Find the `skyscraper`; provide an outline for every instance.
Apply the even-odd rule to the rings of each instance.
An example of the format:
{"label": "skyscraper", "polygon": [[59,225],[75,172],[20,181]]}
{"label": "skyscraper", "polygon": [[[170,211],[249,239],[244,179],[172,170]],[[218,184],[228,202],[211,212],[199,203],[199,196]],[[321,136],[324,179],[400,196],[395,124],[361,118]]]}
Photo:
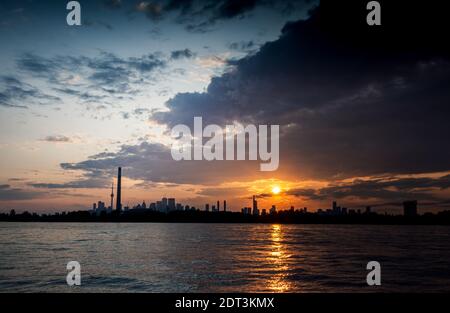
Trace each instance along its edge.
{"label": "skyscraper", "polygon": [[169,198],[168,201],[168,211],[174,211],[176,208],[176,203],[175,198]]}
{"label": "skyscraper", "polygon": [[224,212],[226,212],[227,207],[227,203],[225,199],[224,201]]}
{"label": "skyscraper", "polygon": [[254,210],[258,209],[258,207],[256,197],[257,196],[253,195],[253,207],[252,205],[253,209]]}
{"label": "skyscraper", "polygon": [[110,194],[111,200],[111,210],[113,210],[113,203],[114,195],[113,191],[114,185],[112,182],[111,192],[111,196]]}
{"label": "skyscraper", "polygon": [[217,210],[219,213],[220,209],[220,201],[217,201]]}
{"label": "skyscraper", "polygon": [[116,209],[119,213],[120,212],[122,208],[121,199],[121,167],[119,167],[118,170],[118,175],[117,188],[116,205]]}
{"label": "skyscraper", "polygon": [[162,206],[163,208],[162,207],[163,212],[167,212],[168,210],[168,200],[165,196],[163,199],[162,197]]}

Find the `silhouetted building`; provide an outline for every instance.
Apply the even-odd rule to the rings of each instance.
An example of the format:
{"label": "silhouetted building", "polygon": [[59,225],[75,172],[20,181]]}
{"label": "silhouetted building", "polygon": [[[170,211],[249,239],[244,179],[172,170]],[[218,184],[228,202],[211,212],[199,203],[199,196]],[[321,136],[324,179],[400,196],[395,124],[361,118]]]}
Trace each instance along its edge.
{"label": "silhouetted building", "polygon": [[122,208],[121,199],[121,167],[119,167],[118,170],[117,191],[116,200],[116,209],[119,213],[120,212]]}
{"label": "silhouetted building", "polygon": [[209,209],[209,204],[206,204],[205,207],[205,211],[208,212],[209,212],[210,208]]}
{"label": "silhouetted building", "polygon": [[168,199],[164,197],[163,199],[162,197],[162,203],[163,209],[161,209],[165,212],[169,211],[168,210]]}
{"label": "silhouetted building", "polygon": [[416,216],[417,214],[417,201],[415,200],[413,201],[407,201],[403,202],[404,216]]}
{"label": "silhouetted building", "polygon": [[176,203],[175,198],[169,198],[168,201],[168,210],[170,211],[174,211],[176,208]]}
{"label": "silhouetted building", "polygon": [[254,196],[253,194],[252,201],[253,199],[252,203],[253,201],[252,205],[253,211],[254,211],[258,209],[258,205],[257,202],[255,194]]}
{"label": "silhouetted building", "polygon": [[217,210],[219,213],[220,209],[220,201],[217,201]]}
{"label": "silhouetted building", "polygon": [[273,204],[270,210],[270,214],[276,214],[276,206],[274,205]]}
{"label": "silhouetted building", "polygon": [[227,207],[227,203],[225,199],[224,201],[224,212],[226,212]]}
{"label": "silhouetted building", "polygon": [[111,196],[111,203],[110,208],[112,211],[113,207],[113,204],[114,194],[113,190],[114,186],[113,182],[112,184],[110,198]]}
{"label": "silhouetted building", "polygon": [[101,201],[98,201],[97,208],[97,209],[101,210],[105,209],[105,203]]}

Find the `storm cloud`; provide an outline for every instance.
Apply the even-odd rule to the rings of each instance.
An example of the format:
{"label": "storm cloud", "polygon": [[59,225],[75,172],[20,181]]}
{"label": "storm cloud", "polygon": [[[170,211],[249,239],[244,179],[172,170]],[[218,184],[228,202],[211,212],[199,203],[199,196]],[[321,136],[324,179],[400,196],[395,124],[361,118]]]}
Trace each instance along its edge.
{"label": "storm cloud", "polygon": [[404,45],[391,45],[388,37],[385,44],[381,41],[358,41],[349,33],[325,29],[320,10],[316,10],[309,19],[286,24],[278,40],[263,45],[257,53],[240,60],[229,62],[234,66],[234,70],[212,80],[206,92],[179,94],[167,103],[169,111],[155,114],[155,119],[170,126],[180,123],[190,125],[194,116],[203,116],[205,123],[215,123],[221,125],[237,120],[243,123],[266,124],[280,124],[282,133],[280,170],[297,172],[300,177],[328,179],[349,177],[361,175],[426,173],[450,170],[450,147],[446,143],[446,134],[450,134],[450,125],[446,120],[450,113],[450,89],[450,62],[448,50],[426,40],[405,41]]}

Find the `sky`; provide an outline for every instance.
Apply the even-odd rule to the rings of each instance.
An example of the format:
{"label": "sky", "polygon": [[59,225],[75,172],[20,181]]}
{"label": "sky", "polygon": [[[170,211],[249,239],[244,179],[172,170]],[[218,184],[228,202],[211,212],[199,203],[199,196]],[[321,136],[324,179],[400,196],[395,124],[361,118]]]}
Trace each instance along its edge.
{"label": "sky", "polygon": [[[154,202],[162,197],[175,197],[178,202],[204,208],[205,204],[227,199],[229,208],[236,210],[251,205],[251,196],[256,195],[261,207],[307,207],[311,210],[330,207],[332,200],[353,209],[372,205],[374,210],[400,212],[403,200],[419,200],[419,212],[447,209],[450,204],[450,148],[448,144],[449,124],[450,76],[449,49],[439,41],[434,41],[426,31],[436,32],[435,25],[429,25],[405,36],[401,28],[388,33],[364,33],[339,27],[318,1],[218,0],[186,0],[136,1],[114,0],[80,1],[82,26],[67,26],[67,1],[2,1],[0,8],[0,211],[13,209],[46,212],[91,208],[92,203],[100,200],[109,203],[110,188],[119,165],[123,168],[123,205]],[[170,128],[180,123],[192,126],[194,116],[202,116],[205,124],[226,125],[230,123],[280,125],[280,167],[274,172],[259,172],[259,161],[174,161],[170,154]],[[278,196],[270,192],[276,185],[282,190]]]}

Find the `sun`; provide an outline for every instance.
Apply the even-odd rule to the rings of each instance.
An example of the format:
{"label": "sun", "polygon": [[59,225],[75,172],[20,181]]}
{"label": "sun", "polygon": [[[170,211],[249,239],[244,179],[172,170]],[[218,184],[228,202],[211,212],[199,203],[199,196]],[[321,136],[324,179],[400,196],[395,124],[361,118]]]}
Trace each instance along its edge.
{"label": "sun", "polygon": [[278,186],[273,186],[272,188],[272,192],[274,195],[278,195],[281,191],[281,188]]}

